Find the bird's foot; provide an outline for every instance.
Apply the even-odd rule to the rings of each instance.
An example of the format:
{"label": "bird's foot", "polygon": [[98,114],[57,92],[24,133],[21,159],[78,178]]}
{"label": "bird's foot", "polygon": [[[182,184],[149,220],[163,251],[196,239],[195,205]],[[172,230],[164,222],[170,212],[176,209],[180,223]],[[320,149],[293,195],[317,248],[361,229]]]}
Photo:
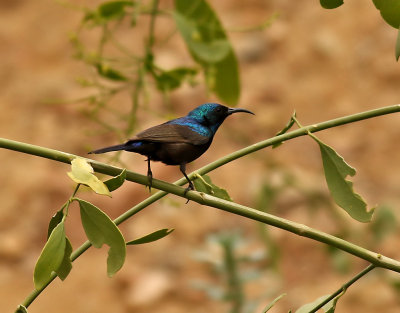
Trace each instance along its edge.
{"label": "bird's foot", "polygon": [[[185,189],[184,194],[185,197],[187,193],[189,191],[195,190],[193,183],[190,181],[189,182],[189,186]],[[189,200],[188,198],[186,204],[190,201]]]}
{"label": "bird's foot", "polygon": [[153,176],[151,171],[148,171],[147,175],[148,179],[148,184],[149,192],[151,192],[152,184],[152,180]]}

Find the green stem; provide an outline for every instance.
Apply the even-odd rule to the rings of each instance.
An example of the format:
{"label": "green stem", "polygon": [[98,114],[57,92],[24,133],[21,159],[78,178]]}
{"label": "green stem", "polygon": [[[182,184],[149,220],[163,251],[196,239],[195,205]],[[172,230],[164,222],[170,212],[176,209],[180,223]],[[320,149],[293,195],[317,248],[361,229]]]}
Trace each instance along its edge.
{"label": "green stem", "polygon": [[148,53],[151,53],[155,40],[155,25],[156,17],[158,13],[158,10],[159,0],[153,0],[151,12],[151,17],[149,29],[149,36],[148,45],[147,47]]}
{"label": "green stem", "polygon": [[344,284],[337,290],[322,302],[312,309],[309,313],[313,313],[317,312],[317,311],[336,297],[343,293],[353,284],[362,277],[364,276],[376,267],[375,265],[371,264],[347,282]]}
{"label": "green stem", "polygon": [[[115,220],[115,224],[119,224],[169,193],[188,198],[193,201],[220,209],[289,231],[296,234],[328,244],[368,261],[376,266],[400,272],[400,262],[383,256],[333,236],[313,229],[304,225],[293,222],[247,207],[193,191],[184,194],[184,189],[177,186],[186,183],[184,177],[173,185],[153,178],[153,187],[162,190],[153,195],[124,213]],[[354,122],[400,111],[400,105],[394,105],[355,114],[308,126],[262,141],[230,154],[197,170],[189,175],[190,178],[196,173],[203,175],[223,165],[241,157],[267,147],[298,137],[306,135],[310,132],[314,132]],[[0,138],[0,148],[4,148],[50,159],[69,164],[76,155],[6,139]],[[119,174],[122,169],[91,160],[89,160],[96,172],[114,176]],[[148,181],[146,176],[127,171],[127,180],[146,185]],[[71,260],[74,260],[90,247],[90,243],[86,242],[72,254]],[[27,306],[40,294],[42,290],[34,290],[22,303]],[[46,286],[57,276],[53,276]]]}

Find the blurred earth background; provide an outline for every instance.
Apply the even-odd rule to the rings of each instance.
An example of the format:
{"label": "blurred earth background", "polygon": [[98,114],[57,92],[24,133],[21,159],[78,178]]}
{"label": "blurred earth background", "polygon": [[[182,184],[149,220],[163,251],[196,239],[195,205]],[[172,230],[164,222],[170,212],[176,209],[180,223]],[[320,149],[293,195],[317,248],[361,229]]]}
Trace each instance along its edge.
{"label": "blurred earth background", "polygon": [[[223,249],[212,238],[221,233],[241,237],[236,253],[241,256],[264,256],[253,264],[243,264],[244,270],[255,271],[259,275],[244,286],[249,300],[260,299],[253,312],[261,312],[263,307],[281,293],[287,294],[270,312],[286,312],[334,291],[368,264],[364,261],[329,250],[324,245],[272,227],[262,227],[250,220],[191,202],[187,206],[182,198],[170,196],[149,207],[121,226],[126,239],[131,240],[161,228],[175,228],[171,235],[152,244],[130,247],[125,265],[112,279],[106,276],[106,249],[91,249],[77,260],[69,277],[62,283],[57,279],[29,308],[29,313],[50,312],[112,313],[141,312],[179,313],[184,312],[229,312],[229,303],[210,299],[205,292],[193,286],[195,281],[223,286],[226,279],[209,265],[223,261]],[[395,61],[394,50],[397,32],[385,23],[371,1],[349,1],[336,10],[323,10],[317,1],[249,1],[209,1],[227,30],[239,60],[242,86],[239,106],[253,111],[257,116],[235,115],[226,120],[207,153],[187,167],[191,171],[238,149],[272,136],[286,124],[295,109],[302,124],[306,125],[375,108],[399,103],[400,64]],[[355,190],[363,196],[370,207],[377,206],[390,216],[383,219],[379,235],[374,227],[354,221],[329,200],[318,147],[309,137],[296,138],[274,150],[266,149],[231,163],[211,173],[213,182],[227,189],[236,202],[255,207],[268,195],[276,196],[268,210],[272,213],[332,234],[342,235],[350,241],[396,259],[400,259],[398,222],[392,223],[399,217],[400,191],[399,115],[393,114],[320,132],[317,136],[336,149],[359,173],[353,178]],[[74,58],[69,34],[77,29],[83,13],[52,1],[0,1],[0,133],[2,137],[85,156],[92,149],[118,143],[118,138],[81,112],[86,104],[73,101],[92,92],[76,83],[77,78],[87,76],[91,69]],[[2,149],[0,153],[0,312],[12,312],[33,289],[32,275],[35,263],[45,242],[48,221],[72,193],[74,185],[66,175],[69,165]],[[338,302],[337,312],[400,312],[399,275],[378,269],[361,279]],[[169,106],[164,105],[163,97],[151,91],[146,109],[139,108],[137,132],[174,116],[181,116],[201,103],[218,100],[200,84],[194,87],[186,85],[171,94]],[[127,183],[109,199],[81,191],[79,196],[93,202],[114,218],[148,196],[148,191],[141,185]],[[155,46],[156,62],[164,68],[193,64],[181,38],[177,34],[165,45]],[[75,249],[86,239],[75,204],[70,210],[67,225],[67,233]],[[125,34],[124,43],[134,49],[142,46],[148,24],[145,18]],[[179,168],[153,163],[154,177],[173,182],[180,177]],[[131,170],[146,174],[146,164],[143,156],[123,153],[121,159]],[[280,15],[263,31],[240,32],[228,31],[258,25],[276,13]],[[156,40],[165,36],[172,23],[167,17],[156,21]],[[113,98],[122,111],[129,109],[129,95]],[[95,7],[94,1],[70,1],[77,5]],[[272,244],[279,246],[279,257],[273,254]],[[93,156],[106,163],[110,156]],[[171,7],[171,2],[164,1],[162,7]]]}

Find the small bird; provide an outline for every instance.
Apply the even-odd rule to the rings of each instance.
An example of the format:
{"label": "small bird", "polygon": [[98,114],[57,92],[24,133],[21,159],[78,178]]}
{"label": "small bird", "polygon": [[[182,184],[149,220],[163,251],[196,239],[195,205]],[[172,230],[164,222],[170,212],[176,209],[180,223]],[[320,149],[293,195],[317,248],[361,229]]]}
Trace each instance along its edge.
{"label": "small bird", "polygon": [[123,150],[140,154],[147,157],[148,169],[147,174],[149,182],[149,190],[151,190],[153,177],[150,164],[150,161],[160,161],[167,165],[180,165],[180,170],[187,180],[189,185],[186,189],[185,193],[190,190],[194,190],[193,184],[186,174],[186,164],[191,162],[201,156],[210,146],[214,136],[219,127],[230,114],[241,112],[249,113],[254,115],[254,113],[248,110],[239,108],[229,108],[223,105],[215,103],[205,103],[190,111],[186,116],[171,120],[164,123],[147,129],[139,133],[133,138],[122,144],[107,147],[89,152],[92,154],[99,154],[107,152]]}

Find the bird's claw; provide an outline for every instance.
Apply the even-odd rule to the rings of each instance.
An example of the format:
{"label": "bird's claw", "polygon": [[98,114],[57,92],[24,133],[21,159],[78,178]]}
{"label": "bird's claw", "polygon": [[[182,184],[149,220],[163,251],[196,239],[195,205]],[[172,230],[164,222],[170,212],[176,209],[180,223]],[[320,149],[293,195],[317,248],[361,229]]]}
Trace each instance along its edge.
{"label": "bird's claw", "polygon": [[[185,187],[184,195],[185,197],[188,191],[192,191],[195,190],[195,189],[193,184],[190,180],[189,185],[186,189]],[[189,203],[190,200],[188,198],[187,201],[185,204]]]}
{"label": "bird's claw", "polygon": [[152,180],[153,176],[151,171],[148,171],[147,175],[148,179],[148,182],[149,192],[151,192],[152,184]]}

